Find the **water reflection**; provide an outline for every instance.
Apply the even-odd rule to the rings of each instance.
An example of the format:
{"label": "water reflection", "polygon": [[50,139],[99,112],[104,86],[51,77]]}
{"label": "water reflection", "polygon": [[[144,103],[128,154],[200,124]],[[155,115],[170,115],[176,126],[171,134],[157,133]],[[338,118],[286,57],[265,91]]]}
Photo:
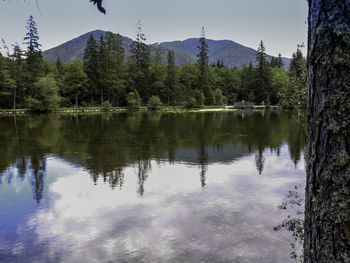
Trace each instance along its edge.
{"label": "water reflection", "polygon": [[32,116],[0,118],[0,181],[0,253],[0,262],[7,262],[113,262],[289,262],[288,245],[291,241],[287,232],[274,232],[273,228],[287,215],[277,209],[285,193],[295,184],[304,184],[304,169],[302,159],[305,137],[303,126],[292,120],[293,112],[248,112],[192,113],[181,114],[155,113]]}
{"label": "water reflection", "polygon": [[138,165],[138,183],[137,192],[142,196],[145,190],[144,184],[147,179],[150,168],[150,160],[199,164],[200,168],[199,178],[201,186],[205,187],[207,166],[213,163],[229,163],[255,152],[255,162],[257,171],[262,175],[265,160],[264,151],[269,149],[279,155],[281,146],[287,141],[291,157],[296,167],[301,158],[301,154],[305,144],[305,132],[302,126],[296,122],[290,121],[292,113],[272,111],[268,112],[259,112],[243,111],[232,113],[202,113],[180,114],[154,113],[113,114],[99,115],[66,115],[38,116],[6,118],[1,118],[0,143],[1,150],[0,178],[6,175],[9,184],[13,168],[17,170],[20,178],[29,173],[32,186],[34,199],[39,203],[42,196],[46,166],[46,159],[48,155],[58,156],[73,164],[84,167],[91,175],[92,180],[96,183],[100,177],[113,188],[123,186],[123,169],[132,164]]}

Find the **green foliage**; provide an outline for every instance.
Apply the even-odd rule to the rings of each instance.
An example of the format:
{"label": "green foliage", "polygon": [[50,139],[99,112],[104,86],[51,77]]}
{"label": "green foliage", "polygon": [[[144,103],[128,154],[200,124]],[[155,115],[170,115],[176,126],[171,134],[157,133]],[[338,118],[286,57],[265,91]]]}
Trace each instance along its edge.
{"label": "green foliage", "polygon": [[293,54],[293,58],[290,65],[289,74],[289,79],[285,87],[281,89],[277,92],[280,99],[280,101],[283,106],[292,108],[297,107],[301,107],[306,108],[307,102],[307,89],[306,66],[306,60],[303,56],[303,54],[298,46],[297,52]]}
{"label": "green foliage", "polygon": [[0,106],[3,106],[10,103],[8,102],[11,100],[12,90],[15,86],[15,82],[10,78],[10,76],[8,68],[7,63],[4,57],[0,54]]}
{"label": "green foliage", "polygon": [[196,103],[196,107],[199,108],[203,106],[204,104],[205,97],[204,96],[203,91],[201,91],[197,89],[193,91],[193,96],[195,99]]}
{"label": "green foliage", "polygon": [[[290,72],[286,72],[281,69],[283,61],[281,55],[268,63],[263,42],[260,43],[256,57],[256,66],[251,63],[240,68],[227,68],[221,58],[209,68],[209,51],[203,28],[198,45],[198,61],[194,64],[187,64],[180,67],[176,67],[174,51],[159,45],[152,48],[145,43],[146,39],[139,22],[136,38],[131,45],[131,53],[128,60],[124,61],[125,52],[121,36],[108,32],[102,34],[98,42],[91,34],[87,41],[82,62],[78,60],[70,63],[65,63],[59,59],[53,64],[42,61],[39,40],[35,22],[32,17],[28,22],[26,39],[27,49],[24,56],[19,46],[15,46],[13,53],[6,58],[0,58],[0,108],[8,108],[25,107],[28,100],[34,108],[39,108],[39,102],[35,101],[37,92],[35,84],[39,77],[45,77],[54,78],[61,99],[59,105],[64,107],[81,106],[101,106],[107,99],[112,105],[136,108],[142,105],[148,105],[152,96],[157,97],[165,104],[176,106],[197,107],[230,104],[242,100],[275,105],[279,103],[287,107],[306,107],[306,62],[299,48],[293,56],[293,60],[290,67]],[[167,50],[167,64],[163,63],[165,50]]]}
{"label": "green foliage", "polygon": [[112,107],[112,104],[107,100],[108,101],[104,101],[101,106],[103,107],[101,108],[105,111],[109,111]]}
{"label": "green foliage", "polygon": [[33,85],[39,78],[42,74],[42,55],[39,42],[39,37],[37,27],[33,17],[31,15],[27,22],[26,31],[27,29],[26,35],[24,39],[24,43],[28,47],[25,53],[26,57],[25,61],[26,63],[26,69],[28,74],[26,74],[27,82],[28,95],[33,96],[36,92]]}
{"label": "green foliage", "polygon": [[255,95],[253,91],[251,91],[248,96],[248,101],[251,102],[255,102]]}
{"label": "green foliage", "polygon": [[89,93],[92,99],[93,100],[98,88],[100,75],[99,77],[98,58],[98,44],[93,35],[90,35],[85,47],[83,59],[84,63],[84,71],[87,75],[89,80]]}
{"label": "green foliage", "polygon": [[59,103],[58,88],[56,82],[54,78],[50,76],[46,76],[39,79],[34,85],[35,86],[36,94],[32,97],[28,97],[27,102],[28,108],[33,112],[48,112],[57,109]]}
{"label": "green foliage", "polygon": [[142,26],[140,20],[137,25],[137,33],[135,41],[131,44],[130,49],[131,57],[130,55],[131,63],[131,68],[130,68],[133,72],[131,80],[132,80],[132,86],[138,91],[143,102],[147,103],[148,99],[151,95],[150,87],[149,82],[149,74],[151,61],[150,52],[150,47],[145,43],[146,39],[145,35],[142,31]]}
{"label": "green foliage", "polygon": [[176,71],[175,54],[173,50],[169,50],[167,58],[168,61],[167,70],[166,82],[167,94],[166,93],[167,100],[166,100],[168,105],[176,104],[175,103],[175,97],[177,92],[176,87],[177,83],[176,82]]}
{"label": "green foliage", "polygon": [[138,90],[134,90],[134,91],[129,93],[127,97],[127,106],[130,108],[134,109],[138,109],[141,105],[141,100],[139,95],[137,91]]}
{"label": "green foliage", "polygon": [[151,97],[148,102],[148,108],[152,110],[156,110],[159,109],[162,104],[162,103],[159,97],[157,96],[151,96]]}
{"label": "green foliage", "polygon": [[198,84],[198,90],[199,88],[203,92],[205,100],[205,104],[208,105],[213,105],[214,103],[214,98],[211,86],[210,87],[209,76],[209,65],[208,67],[209,62],[208,51],[209,53],[207,42],[206,44],[205,31],[203,26],[202,28],[201,37],[200,37],[198,46],[197,47],[199,51],[198,56],[197,54],[198,59],[197,64],[199,69]]}
{"label": "green foliage", "polygon": [[64,85],[62,88],[61,93],[64,97],[68,97],[74,101],[75,107],[79,107],[79,97],[86,94],[87,91],[88,77],[84,71],[83,68],[83,63],[79,60],[78,60],[73,63],[69,65],[63,77],[63,81]]}
{"label": "green foliage", "polygon": [[271,93],[270,86],[271,88],[271,70],[267,63],[265,50],[266,50],[262,40],[257,51],[256,61],[257,63],[257,67],[255,73],[256,74],[255,79],[255,86],[254,90],[255,98],[255,102],[260,103],[265,100],[267,96]]}
{"label": "green foliage", "polygon": [[215,105],[219,105],[218,106],[223,104],[223,97],[222,93],[220,89],[217,89],[214,91]]}

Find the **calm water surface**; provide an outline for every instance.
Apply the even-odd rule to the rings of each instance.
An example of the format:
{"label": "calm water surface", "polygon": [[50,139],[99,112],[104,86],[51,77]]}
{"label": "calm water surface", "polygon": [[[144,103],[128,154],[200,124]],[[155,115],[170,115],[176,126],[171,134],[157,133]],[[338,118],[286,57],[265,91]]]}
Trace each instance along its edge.
{"label": "calm water surface", "polygon": [[297,120],[302,112],[244,112],[171,113],[132,113],[81,115],[10,116],[0,117],[0,262],[239,262],[266,263],[294,262],[289,257],[292,235],[284,230],[276,232],[272,229],[287,217],[289,211],[283,211],[278,208],[288,192],[296,185],[303,189],[305,182],[303,149],[305,144],[305,127]]}

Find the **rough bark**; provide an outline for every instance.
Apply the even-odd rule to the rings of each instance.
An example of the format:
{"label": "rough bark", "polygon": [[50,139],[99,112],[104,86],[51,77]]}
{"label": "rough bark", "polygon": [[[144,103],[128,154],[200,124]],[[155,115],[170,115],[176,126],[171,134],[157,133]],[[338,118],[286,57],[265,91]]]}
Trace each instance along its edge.
{"label": "rough bark", "polygon": [[308,118],[307,179],[305,217],[305,232],[304,255],[305,263],[342,262],[350,262],[350,128],[350,0],[309,0],[308,69],[309,99]]}

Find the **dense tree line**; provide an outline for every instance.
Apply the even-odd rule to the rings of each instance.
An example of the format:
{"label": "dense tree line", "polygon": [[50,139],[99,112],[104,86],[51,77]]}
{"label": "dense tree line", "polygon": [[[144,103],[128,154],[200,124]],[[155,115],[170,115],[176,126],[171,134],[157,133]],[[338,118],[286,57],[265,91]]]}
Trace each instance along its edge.
{"label": "dense tree line", "polygon": [[130,56],[126,58],[121,36],[108,32],[99,39],[94,39],[92,34],[86,44],[83,61],[78,60],[72,63],[66,63],[58,59],[56,63],[51,63],[44,61],[41,53],[37,28],[34,19],[30,16],[27,26],[27,32],[25,38],[26,50],[21,50],[20,45],[14,45],[12,54],[8,50],[5,55],[0,55],[0,108],[29,108],[35,111],[45,111],[61,107],[100,106],[108,107],[113,106],[125,106],[136,108],[142,105],[156,108],[162,105],[176,105],[191,108],[195,107],[231,104],[237,101],[251,101],[257,104],[274,105],[278,104],[288,107],[306,107],[306,61],[299,46],[293,57],[288,71],[285,71],[281,55],[269,61],[266,56],[264,44],[262,40],[257,51],[256,60],[240,68],[231,69],[225,66],[223,59],[209,65],[209,52],[203,27],[198,46],[198,63],[176,66],[175,53],[171,49],[166,55],[161,47],[155,47],[145,44],[146,39],[140,22],[137,27],[137,35],[130,47]]}

